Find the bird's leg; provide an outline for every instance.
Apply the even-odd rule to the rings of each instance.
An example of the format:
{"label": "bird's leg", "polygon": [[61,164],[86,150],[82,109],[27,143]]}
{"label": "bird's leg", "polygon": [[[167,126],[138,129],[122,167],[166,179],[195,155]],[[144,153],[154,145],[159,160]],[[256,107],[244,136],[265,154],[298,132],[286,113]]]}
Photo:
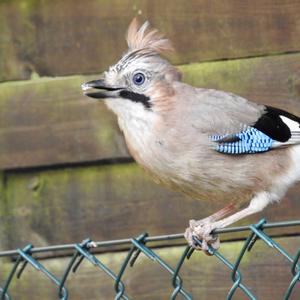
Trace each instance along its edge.
{"label": "bird's leg", "polygon": [[[219,239],[217,235],[210,233],[215,229],[214,225],[219,220],[230,214],[234,211],[235,205],[231,204],[227,206],[208,217],[197,221],[195,220],[190,220],[189,226],[186,230],[184,235],[187,241],[190,246],[196,249],[205,251],[206,254],[208,254],[208,246],[215,248],[213,249],[218,249],[220,245]],[[201,248],[194,243],[193,236],[195,236],[202,240],[202,244]]]}
{"label": "bird's leg", "polygon": [[[246,208],[231,215],[227,217],[226,216],[233,212],[235,206],[230,205],[221,210],[209,217],[198,221],[192,220],[190,222],[190,227],[186,229],[185,237],[191,247],[201,250],[204,250],[206,254],[209,254],[208,249],[210,245],[213,249],[218,249],[220,245],[219,237],[211,232],[217,228],[223,228],[246,217],[250,215],[258,212],[262,210],[269,202],[270,198],[268,193],[260,193],[250,201],[250,205]],[[193,235],[202,240],[201,248],[198,246],[196,246],[193,240]]]}

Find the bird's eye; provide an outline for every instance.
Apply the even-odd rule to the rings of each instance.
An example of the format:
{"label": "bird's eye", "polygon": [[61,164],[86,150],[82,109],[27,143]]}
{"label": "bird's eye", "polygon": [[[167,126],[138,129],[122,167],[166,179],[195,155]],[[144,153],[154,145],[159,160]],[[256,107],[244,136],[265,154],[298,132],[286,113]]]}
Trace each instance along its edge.
{"label": "bird's eye", "polygon": [[133,78],[133,82],[134,84],[139,86],[143,84],[145,81],[145,76],[144,74],[139,72],[139,73],[134,74]]}

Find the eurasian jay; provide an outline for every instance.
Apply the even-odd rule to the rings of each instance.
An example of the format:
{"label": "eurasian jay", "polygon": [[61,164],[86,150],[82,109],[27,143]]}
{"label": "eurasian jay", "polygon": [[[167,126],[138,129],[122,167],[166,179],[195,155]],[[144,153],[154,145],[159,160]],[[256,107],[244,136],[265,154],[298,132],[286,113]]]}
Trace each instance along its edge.
{"label": "eurasian jay", "polygon": [[[119,125],[124,134],[128,149],[136,161],[140,164],[161,184],[202,201],[215,201],[225,208],[205,219],[198,221],[192,220],[184,235],[191,246],[196,247],[193,238],[195,236],[202,240],[202,249],[208,251],[209,245],[216,249],[219,247],[219,239],[212,231],[217,228],[222,228],[263,209],[270,203],[279,201],[290,186],[300,178],[300,118],[280,109],[254,103],[234,94],[212,89],[197,88],[182,82],[180,72],[160,55],[173,50],[170,42],[146,22],[140,27],[134,19],[128,29],[127,40],[129,49],[116,64],[110,67],[100,79],[88,82],[82,85],[85,95],[98,99],[103,99],[106,104],[117,116]],[[249,205],[234,214],[234,207],[240,207],[246,204]]]}

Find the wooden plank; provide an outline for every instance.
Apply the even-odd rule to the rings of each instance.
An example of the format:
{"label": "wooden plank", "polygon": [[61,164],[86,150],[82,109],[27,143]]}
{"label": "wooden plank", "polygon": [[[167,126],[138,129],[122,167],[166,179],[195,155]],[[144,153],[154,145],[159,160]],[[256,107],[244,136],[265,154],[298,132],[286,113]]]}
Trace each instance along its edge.
{"label": "wooden plank", "polygon": [[5,189],[4,176],[4,172],[2,171],[0,171],[0,202],[2,202],[5,197]]}
{"label": "wooden plank", "polygon": [[86,2],[75,0],[57,1],[1,1],[0,14],[0,81],[16,79],[28,79],[34,71],[42,76],[49,75],[53,76],[71,74],[92,73],[102,71],[119,57],[126,47],[124,39],[124,34],[129,23],[134,16],[139,15],[143,21],[148,19],[172,40],[179,53],[173,57],[173,62],[179,64],[192,62],[253,56],[278,53],[294,52],[300,50],[300,21],[299,16],[300,2],[292,0],[283,1],[265,0],[240,1],[232,0],[225,1],[211,0],[192,0],[188,2],[177,0],[169,0],[165,1],[153,0],[134,1],[130,0],[121,1],[115,0],[98,1],[94,0]]}
{"label": "wooden plank", "polygon": [[129,157],[123,139],[118,127],[114,115],[108,112],[105,106],[83,96],[79,85],[89,78],[77,76],[68,78],[48,79],[41,79],[34,81],[1,84],[0,105],[0,139],[1,143],[0,154],[0,165],[2,169],[9,168],[44,165],[82,161],[123,157]]}
{"label": "wooden plank", "polygon": [[[242,282],[248,286],[258,299],[269,300],[281,300],[292,278],[290,270],[291,264],[280,255],[260,242],[257,243],[251,252],[246,254],[241,264]],[[230,274],[230,270],[214,257],[208,257],[201,253],[195,253],[190,260],[185,262],[180,273],[183,280],[183,287],[196,299],[225,299],[232,285]],[[141,254],[133,267],[126,270],[124,277],[125,289],[130,299],[148,300],[159,299],[169,299],[173,290],[169,273],[153,261]],[[108,277],[88,262],[83,262],[75,274],[71,274],[66,284],[69,291],[70,299],[114,299],[115,294],[113,286],[114,281]],[[25,300],[30,296],[31,300],[42,299],[57,299],[57,288],[52,284],[39,272],[28,266],[20,279],[13,281],[10,292],[13,299]],[[98,255],[97,258],[117,273],[125,258],[126,252]],[[173,247],[154,251],[174,268],[184,249],[183,247]],[[63,258],[40,261],[56,275],[61,276],[71,258]],[[222,248],[222,254],[231,261],[236,260],[243,243],[223,243]],[[277,240],[290,254],[295,255],[300,246],[300,238],[282,238]],[[3,263],[3,258],[0,270],[0,283],[7,275],[12,265],[8,262]],[[300,299],[300,289],[297,285],[290,299]],[[237,292],[234,298],[242,300],[247,299],[241,292]]]}
{"label": "wooden plank", "polygon": [[[48,78],[0,84],[0,169],[5,169],[77,162],[83,162],[122,157],[129,157],[122,136],[117,128],[116,119],[104,106],[104,104],[84,97],[79,89],[81,83],[92,78],[97,78],[97,74],[93,76],[75,76],[52,79]],[[280,107],[291,111],[296,114],[300,114],[300,54],[292,54],[258,58],[184,65],[179,68],[184,73],[184,81],[199,87],[215,88],[233,92],[258,102]]]}
{"label": "wooden plank", "polygon": [[[186,198],[176,192],[171,192],[156,184],[134,163],[93,167],[60,169],[54,170],[7,174],[6,194],[7,200],[1,204],[0,227],[4,233],[2,241],[3,249],[13,249],[30,242],[37,246],[65,243],[69,243],[89,237],[95,240],[107,240],[134,237],[144,232],[154,235],[177,233],[183,232],[188,225],[188,220],[203,218],[222,208],[224,204],[213,201],[207,202]],[[261,213],[244,220],[239,224],[247,224],[258,221],[261,217],[265,217],[268,221],[278,221],[298,219],[300,210],[299,191],[300,186],[293,189],[280,205],[273,205]],[[244,233],[240,235],[234,234],[222,236],[223,240],[246,235]],[[300,229],[291,228],[292,233]]]}
{"label": "wooden plank", "polygon": [[[0,171],[0,219],[1,219],[5,216],[6,212],[5,210],[6,196],[5,177],[4,172]],[[0,226],[0,249],[3,249],[5,246],[5,242],[4,242],[8,235],[8,234],[2,226]]]}
{"label": "wooden plank", "polygon": [[194,86],[218,89],[238,94],[254,102],[280,107],[289,110],[295,114],[300,114],[300,107],[299,103],[300,97],[300,74],[299,70],[300,64],[300,54],[291,54],[289,55],[282,55],[256,58],[236,60],[231,60],[223,62],[211,62],[187,65],[180,66],[183,73],[183,80]]}

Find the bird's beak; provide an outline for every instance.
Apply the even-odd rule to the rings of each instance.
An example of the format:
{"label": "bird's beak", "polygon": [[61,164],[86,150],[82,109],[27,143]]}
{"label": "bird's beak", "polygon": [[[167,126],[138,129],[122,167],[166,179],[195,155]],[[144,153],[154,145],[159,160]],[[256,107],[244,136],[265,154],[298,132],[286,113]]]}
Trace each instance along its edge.
{"label": "bird's beak", "polygon": [[100,80],[95,80],[87,82],[81,85],[82,90],[83,90],[85,95],[94,98],[98,99],[111,98],[116,98],[120,97],[119,92],[125,88],[113,86],[108,85],[103,79],[98,79]]}

